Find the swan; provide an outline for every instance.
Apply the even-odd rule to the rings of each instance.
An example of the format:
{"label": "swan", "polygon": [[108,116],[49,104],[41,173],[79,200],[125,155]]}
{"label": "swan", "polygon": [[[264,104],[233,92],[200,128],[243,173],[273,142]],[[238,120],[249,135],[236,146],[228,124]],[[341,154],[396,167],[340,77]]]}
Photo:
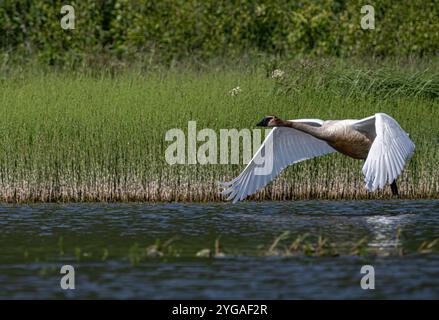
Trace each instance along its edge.
{"label": "swan", "polygon": [[[359,120],[333,120],[323,121],[319,119],[309,119],[283,120],[275,116],[266,116],[256,125],[262,127],[273,127],[260,147],[240,175],[229,182],[219,182],[220,187],[224,190],[219,193],[235,203],[256,192],[262,188],[277,176],[287,166],[309,159],[331,153],[338,152],[355,159],[365,160],[362,170],[367,190],[372,192],[379,188],[383,188],[387,183],[391,184],[392,195],[398,195],[396,180],[403,170],[405,163],[413,154],[415,147],[409,136],[392,117],[384,113],[376,113],[375,115]],[[264,154],[264,165],[270,163],[269,170],[261,170],[263,154]]]}

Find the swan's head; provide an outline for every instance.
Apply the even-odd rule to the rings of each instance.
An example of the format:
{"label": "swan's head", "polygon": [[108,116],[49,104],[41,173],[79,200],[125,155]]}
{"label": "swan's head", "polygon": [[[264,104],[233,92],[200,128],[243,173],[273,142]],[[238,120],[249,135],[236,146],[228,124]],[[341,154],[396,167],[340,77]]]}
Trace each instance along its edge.
{"label": "swan's head", "polygon": [[256,126],[265,127],[272,127],[277,126],[279,125],[281,120],[275,116],[265,116],[260,122],[256,124]]}

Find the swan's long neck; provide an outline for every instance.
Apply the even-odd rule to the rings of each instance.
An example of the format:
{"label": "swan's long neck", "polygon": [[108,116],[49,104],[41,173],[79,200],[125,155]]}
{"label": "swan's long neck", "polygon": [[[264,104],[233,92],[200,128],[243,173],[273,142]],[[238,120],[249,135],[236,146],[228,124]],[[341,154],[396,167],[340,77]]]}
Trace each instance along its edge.
{"label": "swan's long neck", "polygon": [[324,132],[321,127],[315,127],[305,123],[292,121],[286,121],[282,120],[280,126],[293,128],[300,131],[307,133],[319,139],[324,140],[326,141],[328,137],[327,136]]}

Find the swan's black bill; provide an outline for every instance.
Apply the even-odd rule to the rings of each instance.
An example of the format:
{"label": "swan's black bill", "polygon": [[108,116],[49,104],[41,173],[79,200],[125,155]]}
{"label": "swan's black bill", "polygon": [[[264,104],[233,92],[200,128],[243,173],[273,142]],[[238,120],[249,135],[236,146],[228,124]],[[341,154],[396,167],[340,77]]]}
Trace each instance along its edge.
{"label": "swan's black bill", "polygon": [[263,127],[267,127],[269,122],[269,121],[273,119],[273,117],[264,117],[261,121],[256,124],[256,126]]}

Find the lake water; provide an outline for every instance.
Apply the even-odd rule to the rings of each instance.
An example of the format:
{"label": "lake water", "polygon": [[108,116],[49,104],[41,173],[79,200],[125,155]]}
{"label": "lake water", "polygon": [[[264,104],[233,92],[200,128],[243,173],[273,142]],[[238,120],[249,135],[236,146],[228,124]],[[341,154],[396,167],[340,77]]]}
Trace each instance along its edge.
{"label": "lake water", "polygon": [[[59,298],[210,299],[325,299],[364,298],[368,299],[391,298],[439,299],[439,246],[433,243],[430,248],[418,249],[423,242],[430,243],[439,237],[439,201],[306,201],[284,202],[246,202],[235,205],[226,203],[198,204],[60,204],[0,205],[0,298]],[[284,250],[299,236],[306,234],[311,244],[320,236],[329,243],[334,254],[319,256],[300,252],[290,255],[268,253],[274,239],[286,231],[290,233],[275,247]],[[60,286],[60,267],[67,264],[75,267],[75,290],[63,290]],[[363,290],[359,284],[363,275],[359,272],[363,265],[372,265],[375,270],[375,290]],[[224,255],[217,257],[197,257],[196,253],[203,249],[213,250],[216,238]],[[163,250],[164,256],[158,256],[152,251],[145,255],[146,249],[158,241],[162,244],[170,239],[174,240]],[[366,253],[356,254],[351,250],[362,240]]]}

